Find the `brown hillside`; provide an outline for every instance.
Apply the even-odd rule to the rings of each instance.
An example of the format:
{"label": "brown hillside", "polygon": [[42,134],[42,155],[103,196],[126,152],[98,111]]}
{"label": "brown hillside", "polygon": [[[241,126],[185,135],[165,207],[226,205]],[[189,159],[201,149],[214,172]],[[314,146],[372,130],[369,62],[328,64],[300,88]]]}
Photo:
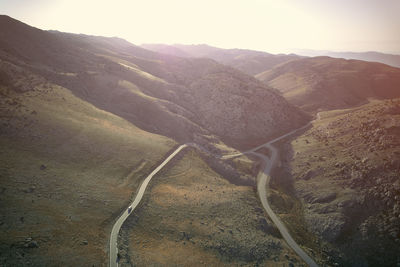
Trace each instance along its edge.
{"label": "brown hillside", "polygon": [[[273,183],[283,186],[285,180],[291,198],[296,195],[300,200],[304,209],[301,213],[307,229],[321,239],[314,247],[321,248],[329,254],[332,261],[342,266],[396,266],[400,249],[400,105],[400,99],[393,100],[375,101],[355,108],[322,112],[319,119],[315,121],[310,129],[284,146],[282,169],[286,170]],[[290,228],[300,229],[293,221],[287,221]],[[293,209],[284,213],[299,213]]]}
{"label": "brown hillside", "polygon": [[320,110],[327,110],[350,107],[361,104],[366,102],[368,98],[392,98],[400,96],[400,69],[382,64],[355,60],[336,59],[328,57],[303,58],[301,59],[282,64],[268,71],[256,76],[259,79],[270,86],[279,90],[288,101],[296,105],[309,112],[316,112]]}

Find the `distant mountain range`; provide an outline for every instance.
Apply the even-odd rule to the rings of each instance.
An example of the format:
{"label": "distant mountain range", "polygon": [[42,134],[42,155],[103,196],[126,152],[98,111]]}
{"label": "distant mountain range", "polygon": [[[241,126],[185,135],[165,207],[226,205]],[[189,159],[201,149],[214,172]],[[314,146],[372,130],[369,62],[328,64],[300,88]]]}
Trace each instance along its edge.
{"label": "distant mountain range", "polygon": [[222,64],[230,66],[242,71],[250,75],[255,75],[271,68],[279,64],[292,60],[301,58],[300,56],[292,54],[288,55],[282,54],[275,55],[266,52],[242,49],[223,49],[203,44],[197,45],[187,45],[177,44],[173,45],[157,44],[143,44],[142,47],[157,52],[176,56],[185,57],[206,58],[210,58],[215,60]]}
{"label": "distant mountain range", "polygon": [[338,52],[318,50],[308,50],[304,49],[302,50],[297,50],[296,53],[300,55],[313,57],[318,56],[327,56],[336,58],[353,59],[374,62],[378,62],[386,64],[392,66],[400,68],[400,55],[383,53],[371,51],[369,52]]}
{"label": "distant mountain range", "polygon": [[[369,97],[384,98],[400,97],[400,69],[379,63],[367,61],[374,59],[392,59],[392,64],[398,56],[372,52],[368,53],[347,53],[347,57],[358,56],[367,60],[349,60],[332,57],[302,57],[294,54],[286,55],[275,55],[264,52],[239,49],[224,49],[203,45],[178,45],[148,44],[141,47],[162,53],[175,55],[180,57],[211,58],[218,62],[238,69],[255,77],[271,87],[277,89],[290,102],[308,112],[314,113],[320,110],[327,110],[351,107],[365,102]],[[336,56],[345,56],[337,53]]]}

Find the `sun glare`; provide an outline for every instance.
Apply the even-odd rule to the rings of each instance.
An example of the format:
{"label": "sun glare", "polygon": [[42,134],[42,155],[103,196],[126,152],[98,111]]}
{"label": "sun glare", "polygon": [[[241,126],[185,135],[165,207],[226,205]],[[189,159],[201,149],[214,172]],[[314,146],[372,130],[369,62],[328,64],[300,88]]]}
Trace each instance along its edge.
{"label": "sun glare", "polygon": [[397,31],[400,26],[396,10],[400,11],[400,1],[387,0],[383,6],[378,0],[354,1],[329,1],[303,0],[299,1],[289,0],[280,1],[262,0],[244,1],[240,0],[200,1],[177,0],[163,1],[156,0],[138,1],[119,0],[113,1],[42,0],[32,1],[21,0],[21,5],[12,5],[11,1],[3,1],[0,5],[8,14],[42,29],[55,29],[68,32],[121,37],[135,44],[148,43],[162,43],[171,44],[175,43],[192,44],[204,43],[224,48],[244,48],[276,52],[291,52],[297,48],[363,51],[369,50],[398,52],[400,41]]}

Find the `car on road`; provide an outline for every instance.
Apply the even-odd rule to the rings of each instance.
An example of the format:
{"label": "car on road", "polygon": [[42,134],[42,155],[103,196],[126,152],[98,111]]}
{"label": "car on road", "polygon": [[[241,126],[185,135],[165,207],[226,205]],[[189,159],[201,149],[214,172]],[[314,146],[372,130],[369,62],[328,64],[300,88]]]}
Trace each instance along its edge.
{"label": "car on road", "polygon": [[128,214],[130,214],[132,210],[132,206],[129,206],[128,209]]}

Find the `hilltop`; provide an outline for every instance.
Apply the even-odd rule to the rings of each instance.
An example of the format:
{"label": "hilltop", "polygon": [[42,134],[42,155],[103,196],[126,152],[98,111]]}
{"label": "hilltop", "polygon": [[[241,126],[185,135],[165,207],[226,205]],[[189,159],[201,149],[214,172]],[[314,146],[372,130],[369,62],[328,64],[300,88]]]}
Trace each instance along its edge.
{"label": "hilltop", "polygon": [[377,62],[389,65],[395,67],[400,68],[400,55],[396,54],[390,54],[372,51],[364,52],[338,52],[330,51],[308,50],[299,50],[296,52],[297,54],[311,57],[320,56],[327,56],[337,58],[349,59],[353,59],[373,62]]}
{"label": "hilltop", "polygon": [[351,107],[365,103],[368,98],[394,98],[400,96],[400,69],[392,67],[379,63],[375,63],[356,60],[349,60],[326,57],[316,57],[296,60],[279,65],[270,70],[255,76],[260,80],[272,87],[280,91],[285,98],[291,103],[300,107],[304,110],[313,113],[322,110],[328,110]]}

